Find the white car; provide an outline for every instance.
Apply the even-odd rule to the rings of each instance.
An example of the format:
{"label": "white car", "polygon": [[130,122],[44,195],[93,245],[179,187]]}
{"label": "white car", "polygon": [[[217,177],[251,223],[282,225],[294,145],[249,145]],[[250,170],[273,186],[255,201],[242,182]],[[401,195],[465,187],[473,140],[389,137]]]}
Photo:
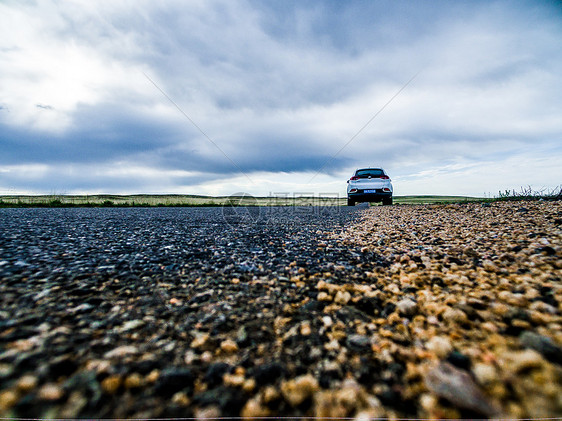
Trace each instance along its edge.
{"label": "white car", "polygon": [[362,168],[356,170],[353,176],[347,182],[347,202],[348,206],[353,206],[357,203],[364,202],[382,202],[383,205],[392,205],[393,201],[392,197],[393,193],[393,187],[390,178],[382,168]]}

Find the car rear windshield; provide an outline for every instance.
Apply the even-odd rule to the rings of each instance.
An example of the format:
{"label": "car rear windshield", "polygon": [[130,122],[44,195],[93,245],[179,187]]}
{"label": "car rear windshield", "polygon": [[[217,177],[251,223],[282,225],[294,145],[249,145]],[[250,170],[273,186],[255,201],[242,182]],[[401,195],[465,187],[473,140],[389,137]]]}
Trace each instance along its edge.
{"label": "car rear windshield", "polygon": [[383,170],[379,169],[364,169],[360,170],[357,170],[356,175],[357,177],[362,178],[367,178],[370,176],[373,178],[379,178],[384,174]]}

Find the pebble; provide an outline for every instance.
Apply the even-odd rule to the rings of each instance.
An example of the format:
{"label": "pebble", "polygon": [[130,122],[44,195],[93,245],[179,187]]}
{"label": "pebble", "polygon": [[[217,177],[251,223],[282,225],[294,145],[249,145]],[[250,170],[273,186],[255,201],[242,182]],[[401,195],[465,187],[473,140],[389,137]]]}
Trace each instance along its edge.
{"label": "pebble", "polygon": [[252,398],[247,401],[245,405],[241,411],[241,416],[246,419],[257,419],[264,418],[268,417],[272,415],[272,411],[268,407],[261,403],[259,398]]}
{"label": "pebble", "polygon": [[11,408],[17,403],[19,396],[19,395],[16,391],[12,390],[4,390],[0,391],[0,413],[3,413]]}
{"label": "pebble", "polygon": [[236,342],[230,339],[228,339],[221,342],[220,347],[222,350],[228,353],[234,353],[238,351],[238,346]]}
{"label": "pebble", "polygon": [[26,393],[31,391],[32,390],[37,386],[38,382],[38,378],[35,376],[29,374],[23,376],[17,381],[16,386],[21,392]]}
{"label": "pebble", "polygon": [[365,352],[371,349],[371,341],[369,337],[363,335],[357,334],[352,334],[347,337],[347,344],[348,348],[352,350],[360,353]]}
{"label": "pebble", "polygon": [[351,300],[351,295],[348,291],[344,291],[338,290],[334,298],[334,301],[336,304],[345,305]]}
{"label": "pebble", "polygon": [[143,376],[138,373],[130,373],[125,379],[124,384],[127,389],[135,389],[140,388],[145,385],[144,384],[144,380]]}
{"label": "pebble", "polygon": [[38,393],[38,397],[40,400],[51,401],[56,401],[61,399],[64,395],[64,391],[59,385],[52,383],[47,383],[40,387]]}
{"label": "pebble", "polygon": [[439,358],[443,358],[449,354],[453,349],[450,341],[448,338],[440,336],[433,336],[426,344],[426,348],[430,351],[434,353]]}
{"label": "pebble", "polygon": [[562,347],[558,346],[549,338],[530,331],[524,331],[519,337],[520,343],[525,347],[530,348],[540,353],[548,360],[557,364],[562,365]]}
{"label": "pebble", "polygon": [[543,365],[544,361],[539,353],[531,349],[527,349],[522,351],[507,352],[501,355],[503,362],[505,371],[511,371],[516,373],[530,369],[539,367]]}
{"label": "pebble", "polygon": [[498,380],[498,375],[496,370],[494,366],[490,364],[480,363],[476,363],[472,369],[472,371],[477,381],[482,385],[487,385],[497,380]]}
{"label": "pebble", "polygon": [[118,330],[118,332],[122,333],[137,329],[138,328],[144,325],[146,323],[142,320],[132,320],[124,323]]}
{"label": "pebble", "polygon": [[202,334],[193,339],[193,340],[190,345],[193,348],[198,349],[196,348],[201,348],[206,345],[206,344],[209,339],[210,335],[208,334]]}
{"label": "pebble", "polygon": [[410,317],[414,315],[416,315],[415,314],[417,310],[417,303],[412,300],[408,298],[405,299],[401,300],[396,304],[396,305],[399,312],[403,315]]}
{"label": "pebble", "polygon": [[108,359],[115,358],[119,358],[127,356],[132,355],[138,354],[138,350],[135,346],[131,345],[124,345],[107,352],[104,356],[104,358]]}
{"label": "pebble", "polygon": [[121,385],[122,384],[122,380],[121,376],[117,375],[112,375],[102,380],[101,385],[102,390],[106,393],[111,395],[115,394]]}
{"label": "pebble", "polygon": [[466,322],[468,319],[466,315],[462,310],[450,308],[447,308],[443,313],[442,315],[443,319],[449,322],[462,323]]}
{"label": "pebble", "polygon": [[458,369],[450,364],[441,362],[438,366],[429,371],[425,377],[425,382],[428,389],[437,395],[445,398],[454,404],[460,407],[472,410],[488,417],[496,416],[500,412],[486,397],[478,386],[474,382],[471,377],[466,371]]}
{"label": "pebble", "polygon": [[172,396],[171,401],[171,402],[175,404],[183,407],[187,407],[190,403],[191,402],[189,398],[186,393],[182,392],[177,392]]}
{"label": "pebble", "polygon": [[236,387],[240,387],[244,384],[245,380],[245,379],[244,375],[240,374],[228,374],[228,373],[223,376],[223,383],[227,386]]}
{"label": "pebble", "polygon": [[312,375],[308,374],[293,379],[282,382],[281,389],[283,396],[291,406],[296,407],[302,403],[306,399],[311,397],[319,388],[317,380]]}

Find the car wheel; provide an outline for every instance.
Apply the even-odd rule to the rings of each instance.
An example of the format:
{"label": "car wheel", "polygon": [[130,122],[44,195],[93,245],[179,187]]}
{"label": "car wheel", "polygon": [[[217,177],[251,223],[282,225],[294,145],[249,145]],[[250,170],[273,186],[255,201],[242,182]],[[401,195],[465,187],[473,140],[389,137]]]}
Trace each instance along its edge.
{"label": "car wheel", "polygon": [[390,198],[384,198],[382,202],[383,202],[383,205],[391,205],[393,204],[393,200],[391,196]]}
{"label": "car wheel", "polygon": [[355,201],[351,199],[348,198],[347,201],[347,205],[350,206],[355,206]]}

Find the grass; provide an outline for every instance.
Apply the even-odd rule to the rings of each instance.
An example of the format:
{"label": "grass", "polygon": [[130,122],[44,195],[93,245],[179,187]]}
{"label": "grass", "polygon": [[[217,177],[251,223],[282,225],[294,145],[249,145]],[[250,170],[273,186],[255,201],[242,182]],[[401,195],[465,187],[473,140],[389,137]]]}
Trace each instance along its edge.
{"label": "grass", "polygon": [[550,190],[546,189],[538,190],[533,190],[530,186],[526,187],[522,187],[519,191],[514,190],[516,189],[510,190],[500,191],[496,199],[501,201],[520,200],[562,200],[562,185]]}
{"label": "grass", "polygon": [[30,196],[14,195],[10,196],[0,196],[0,207],[193,207],[236,206],[336,206],[345,204],[345,198],[327,197],[280,197],[222,196],[174,195],[44,195]]}
{"label": "grass", "polygon": [[450,196],[428,195],[419,195],[415,196],[414,195],[410,196],[395,196],[392,201],[396,204],[427,204],[452,203],[471,202],[484,201],[484,198],[464,196]]}
{"label": "grass", "polygon": [[[340,197],[291,197],[273,196],[263,197],[241,196],[220,196],[178,195],[55,195],[6,195],[0,196],[0,208],[27,207],[43,207],[47,208],[68,207],[193,207],[234,206],[346,206],[346,196]],[[413,204],[436,204],[501,201],[512,200],[562,200],[562,185],[552,190],[544,190],[536,191],[528,187],[517,190],[505,190],[493,198],[486,198],[463,196],[446,196],[430,195],[394,196],[394,203],[402,205]]]}

